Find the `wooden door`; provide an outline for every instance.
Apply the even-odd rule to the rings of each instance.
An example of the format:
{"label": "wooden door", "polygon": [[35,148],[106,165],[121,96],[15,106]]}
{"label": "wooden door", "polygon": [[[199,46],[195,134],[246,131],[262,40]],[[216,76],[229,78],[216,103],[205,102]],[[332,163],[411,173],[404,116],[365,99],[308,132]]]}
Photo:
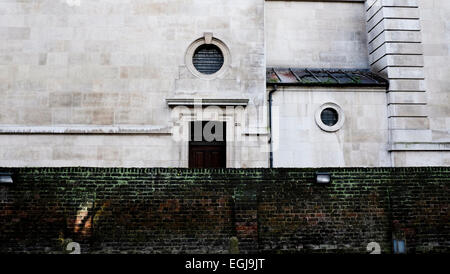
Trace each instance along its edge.
{"label": "wooden door", "polygon": [[191,145],[190,148],[189,163],[189,167],[194,168],[221,168],[226,167],[226,151],[225,146],[209,145],[211,146],[205,145]]}
{"label": "wooden door", "polygon": [[[189,168],[226,168],[226,159],[225,122],[212,122],[213,126],[212,130],[215,136],[219,136],[218,140],[210,140],[203,136],[203,130],[208,122],[205,121],[201,122],[192,122],[191,127],[191,140],[189,144]],[[202,131],[196,133],[200,134],[194,139],[194,128]],[[215,132],[219,130],[221,132]]]}

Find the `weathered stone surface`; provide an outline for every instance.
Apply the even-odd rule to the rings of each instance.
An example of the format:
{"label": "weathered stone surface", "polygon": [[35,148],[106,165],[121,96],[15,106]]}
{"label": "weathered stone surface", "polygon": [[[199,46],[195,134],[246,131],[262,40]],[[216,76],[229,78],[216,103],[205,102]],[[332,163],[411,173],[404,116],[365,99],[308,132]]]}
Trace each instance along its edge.
{"label": "weathered stone surface", "polygon": [[[386,105],[386,93],[385,89],[323,88],[310,88],[280,87],[278,91],[273,94],[273,125],[275,132],[280,132],[273,135],[274,161],[274,167],[298,167],[331,166],[335,167],[356,166],[391,166],[390,159],[385,147],[388,142],[388,115]],[[343,111],[345,121],[341,129],[335,132],[325,132],[316,123],[315,114],[322,105],[330,102],[337,104]]]}
{"label": "weathered stone surface", "polygon": [[[283,108],[286,123],[293,131],[274,132],[282,136],[287,135],[288,145],[279,156],[281,164],[291,166],[356,166],[397,165],[387,148],[409,139],[419,151],[421,140],[430,140],[439,149],[450,143],[449,50],[448,34],[450,1],[444,0],[377,0],[357,1],[273,1],[253,0],[231,1],[218,0],[90,1],[29,1],[9,0],[0,2],[0,109],[0,166],[61,166],[188,167],[187,143],[174,140],[176,126],[199,118],[194,115],[177,116],[165,99],[205,99],[248,100],[248,107],[260,106],[265,110],[261,113],[240,111],[233,116],[219,114],[210,119],[227,120],[235,136],[250,136],[245,141],[229,142],[227,150],[227,167],[268,167],[268,112],[265,66],[324,68],[369,68],[389,79],[388,99],[384,108],[370,106],[372,98],[378,101],[381,96],[364,98],[363,89],[356,90],[352,100],[344,99],[349,121],[349,126],[342,131],[344,141],[325,137],[317,142],[311,140],[316,136],[302,126],[314,120],[311,109],[297,115],[296,111],[315,107],[287,103]],[[203,38],[205,33],[213,33],[210,38],[220,39],[229,50],[230,61],[225,72],[216,78],[206,80],[193,74],[185,62],[186,50],[195,40]],[[110,132],[110,127],[141,127],[139,134]],[[410,150],[411,163],[421,163],[422,152]],[[328,90],[324,96],[339,103],[335,91]],[[64,127],[80,127],[80,130],[62,133]],[[147,131],[146,128],[162,128],[165,132]],[[324,99],[322,92],[314,92],[314,97]],[[448,153],[443,153],[442,162],[448,163]],[[28,126],[20,132],[6,130]],[[396,132],[385,134],[385,125]],[[431,147],[427,141],[422,147],[425,152]],[[43,127],[55,130],[39,132]],[[322,151],[316,148],[326,142]],[[92,126],[100,130],[93,133]],[[369,117],[370,111],[377,114]]]}
{"label": "weathered stone surface", "polygon": [[[449,1],[434,0],[430,1],[408,0],[375,0],[366,2],[367,16],[367,27],[369,47],[369,60],[372,70],[382,75],[389,80],[388,103],[390,142],[394,147],[401,147],[407,143],[414,145],[415,149],[424,151],[424,153],[412,150],[408,151],[410,160],[406,161],[402,160],[405,154],[399,150],[392,150],[394,166],[403,166],[407,162],[423,166],[426,161],[420,159],[429,155],[435,155],[441,148],[440,143],[448,142],[450,134],[448,128],[447,119],[449,115],[442,104],[447,105],[449,101],[447,96],[448,84],[443,84],[446,80],[439,80],[447,71],[448,55],[447,23],[450,6]],[[441,164],[448,162],[449,156],[445,151],[436,158],[442,160]],[[429,142],[435,142],[435,146],[431,146]],[[399,157],[395,156],[396,152],[400,152]],[[435,122],[430,121],[434,115]],[[431,161],[435,163],[440,161]]]}
{"label": "weathered stone surface", "polygon": [[[22,136],[3,130],[0,139],[0,166],[90,166],[187,167],[187,140],[176,142],[170,133],[175,123],[181,122],[172,118],[172,111],[165,101],[170,98],[199,99],[247,99],[252,106],[263,106],[265,100],[264,0],[228,1],[216,0],[206,1],[200,0],[112,1],[108,0],[84,1],[73,5],[66,1],[0,1],[0,96],[0,125],[8,127],[29,127]],[[185,68],[185,53],[190,44],[203,36],[205,32],[212,33],[213,37],[222,41],[230,50],[231,61],[225,73],[212,80],[199,79]],[[263,138],[256,138],[231,146],[228,153],[228,167],[267,167],[267,154],[255,149],[255,144],[265,145]],[[147,128],[168,128],[164,134],[149,132],[147,137],[105,131],[93,132],[89,128],[101,126],[105,128],[127,126]],[[266,117],[251,114],[236,122],[241,124],[244,132],[249,131],[242,121],[259,121],[261,129],[266,127]],[[60,127],[79,127],[82,131],[56,135]],[[36,126],[55,128],[55,132],[40,132]],[[231,120],[230,129],[240,130]],[[250,151],[241,156],[240,151]],[[222,115],[221,120],[230,117]]]}
{"label": "weathered stone surface", "polygon": [[271,67],[332,68],[368,68],[367,51],[367,44],[365,32],[364,4],[360,3],[325,3],[318,1],[266,1],[266,20],[265,24],[267,55],[267,66]]}

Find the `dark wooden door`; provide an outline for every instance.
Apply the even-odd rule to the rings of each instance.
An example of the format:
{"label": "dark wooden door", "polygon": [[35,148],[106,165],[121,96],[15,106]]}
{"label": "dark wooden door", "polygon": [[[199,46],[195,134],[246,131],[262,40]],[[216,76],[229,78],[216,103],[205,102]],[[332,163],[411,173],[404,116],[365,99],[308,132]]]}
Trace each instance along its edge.
{"label": "dark wooden door", "polygon": [[189,167],[194,168],[219,168],[226,167],[226,146],[204,145],[191,145],[190,148],[189,163]]}
{"label": "dark wooden door", "polygon": [[[202,122],[191,122],[191,140],[189,144],[189,168],[226,168],[226,159],[225,122],[212,122],[204,121]],[[204,135],[204,133],[212,132],[215,137],[213,141],[209,136]],[[197,136],[194,136],[194,131],[196,131]]]}

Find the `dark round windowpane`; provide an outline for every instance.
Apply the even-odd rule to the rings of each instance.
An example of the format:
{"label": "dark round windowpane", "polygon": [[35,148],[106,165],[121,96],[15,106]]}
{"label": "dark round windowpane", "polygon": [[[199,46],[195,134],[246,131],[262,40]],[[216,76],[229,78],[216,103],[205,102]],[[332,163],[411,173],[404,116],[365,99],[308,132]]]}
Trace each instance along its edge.
{"label": "dark round windowpane", "polygon": [[328,126],[333,126],[337,124],[339,116],[338,113],[335,109],[331,108],[327,108],[323,110],[321,114],[321,119],[324,124]]}
{"label": "dark round windowpane", "polygon": [[201,73],[206,74],[213,74],[220,70],[224,63],[224,57],[222,52],[217,46],[210,44],[204,44],[197,48],[194,54],[193,59],[193,64],[196,69]]}

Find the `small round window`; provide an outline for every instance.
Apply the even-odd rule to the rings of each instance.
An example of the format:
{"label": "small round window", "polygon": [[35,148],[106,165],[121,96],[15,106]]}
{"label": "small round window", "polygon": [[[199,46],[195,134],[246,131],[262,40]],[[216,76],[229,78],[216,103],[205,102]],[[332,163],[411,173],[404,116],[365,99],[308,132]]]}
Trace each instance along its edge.
{"label": "small round window", "polygon": [[196,40],[189,46],[185,55],[185,64],[187,69],[196,77],[207,80],[211,80],[221,76],[230,68],[231,60],[230,52],[227,46],[220,40],[212,36],[212,33],[205,33],[203,37]]}
{"label": "small round window", "polygon": [[194,66],[197,71],[203,74],[210,75],[215,73],[219,71],[222,67],[224,63],[224,57],[222,52],[220,48],[213,44],[203,44],[196,49],[193,56],[192,62]]}
{"label": "small round window", "polygon": [[338,112],[335,109],[331,108],[325,108],[321,113],[321,119],[324,124],[331,127],[337,124],[339,116]]}
{"label": "small round window", "polygon": [[345,119],[344,113],[338,105],[334,103],[326,103],[317,109],[315,116],[315,120],[318,127],[327,132],[334,132],[339,130],[343,126]]}

